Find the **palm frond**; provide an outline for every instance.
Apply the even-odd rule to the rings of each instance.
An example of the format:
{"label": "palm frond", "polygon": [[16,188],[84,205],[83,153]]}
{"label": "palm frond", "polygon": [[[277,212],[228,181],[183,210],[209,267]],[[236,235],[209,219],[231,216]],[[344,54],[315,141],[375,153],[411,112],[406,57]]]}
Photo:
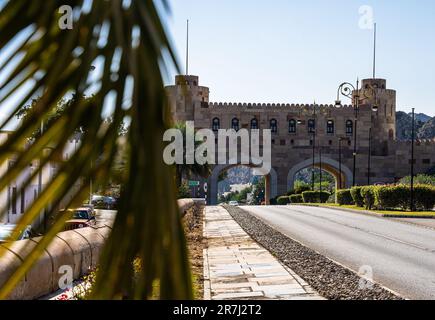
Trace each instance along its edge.
{"label": "palm frond", "polygon": [[[0,165],[6,164],[12,156],[16,158],[13,165],[0,179],[0,192],[19,177],[22,171],[31,161],[38,160],[39,167],[20,184],[18,192],[30,185],[43,167],[51,163],[57,163],[57,173],[22,216],[18,224],[30,224],[44,208],[51,215],[73,190],[66,206],[76,206],[84,199],[89,181],[103,187],[116,170],[115,159],[120,150],[118,130],[125,121],[130,122],[124,145],[126,174],[121,176],[123,186],[116,219],[103,253],[92,298],[99,299],[123,298],[138,299],[150,298],[153,294],[153,284],[159,283],[159,294],[162,299],[187,299],[192,297],[189,267],[183,231],[175,198],[175,188],[171,170],[162,160],[163,144],[162,138],[166,125],[165,96],[161,71],[177,63],[153,0],[132,0],[128,8],[122,0],[94,0],[88,14],[81,11],[84,1],[47,0],[41,1],[12,0],[0,10],[0,54],[9,45],[22,41],[0,67],[0,93],[0,107],[7,117],[0,125],[0,130],[15,121],[15,117],[31,98],[38,97],[17,127],[0,146]],[[8,281],[0,287],[0,298],[5,298],[36,261],[44,249],[61,229],[66,217],[61,215]],[[73,29],[60,30],[58,8],[63,5],[69,5],[81,13],[74,18]],[[82,127],[86,128],[76,152],[67,161],[59,161],[59,157],[76,131]],[[105,102],[110,93],[116,95],[110,122],[102,118]],[[58,117],[50,118],[60,100],[73,96],[77,97],[67,104]],[[6,102],[24,87],[28,90],[14,105],[5,106]],[[142,263],[138,280],[133,279],[133,262],[139,258]],[[33,135],[44,122],[43,134]],[[170,52],[171,61],[164,57],[162,52]],[[6,214],[7,203],[0,214]],[[163,7],[167,7],[166,1],[162,0]],[[18,237],[16,231],[11,239]]]}

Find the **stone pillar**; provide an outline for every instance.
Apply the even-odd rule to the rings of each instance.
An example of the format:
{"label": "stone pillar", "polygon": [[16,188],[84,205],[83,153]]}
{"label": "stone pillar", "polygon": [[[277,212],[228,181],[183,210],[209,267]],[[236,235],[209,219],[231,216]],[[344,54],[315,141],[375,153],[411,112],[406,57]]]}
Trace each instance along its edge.
{"label": "stone pillar", "polygon": [[270,194],[271,187],[271,183],[270,174],[265,176],[265,205],[270,205],[270,201],[271,193]]}

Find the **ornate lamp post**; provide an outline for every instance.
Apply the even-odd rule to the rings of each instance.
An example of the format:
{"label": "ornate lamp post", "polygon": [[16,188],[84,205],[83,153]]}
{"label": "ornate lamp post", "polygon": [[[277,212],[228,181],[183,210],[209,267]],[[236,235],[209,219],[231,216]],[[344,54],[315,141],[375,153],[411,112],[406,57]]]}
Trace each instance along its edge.
{"label": "ornate lamp post", "polygon": [[[337,98],[335,102],[335,107],[341,107],[340,95],[344,96],[351,99],[354,109],[354,121],[353,142],[354,146],[353,155],[353,177],[352,186],[356,186],[356,167],[357,145],[357,126],[358,120],[360,99],[362,94],[363,98],[371,98],[376,97],[376,93],[375,88],[371,86],[367,89],[360,92],[359,83],[359,79],[357,79],[355,86],[348,82],[344,82],[338,87],[337,94]],[[377,104],[375,103],[373,107]],[[371,129],[369,133],[371,134]]]}
{"label": "ornate lamp post", "polygon": [[411,211],[415,211],[414,197],[414,151],[415,129],[415,108],[412,108],[412,132],[411,151],[411,172],[410,191],[410,209]]}
{"label": "ornate lamp post", "polygon": [[[367,178],[368,180],[367,185],[370,185],[371,167],[371,156],[372,138],[372,117],[370,114],[370,120],[369,137],[369,141],[368,160],[368,165]],[[375,112],[379,111],[378,110],[378,108],[376,98],[375,99],[375,103],[372,107],[372,111]]]}

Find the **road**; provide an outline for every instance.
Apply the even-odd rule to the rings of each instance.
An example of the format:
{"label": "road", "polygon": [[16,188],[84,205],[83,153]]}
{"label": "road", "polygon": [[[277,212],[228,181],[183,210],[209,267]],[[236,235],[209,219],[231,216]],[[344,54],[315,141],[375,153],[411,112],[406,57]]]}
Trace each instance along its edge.
{"label": "road", "polygon": [[381,218],[355,213],[326,208],[299,206],[247,206],[241,207],[289,237],[305,245],[353,270],[357,273],[362,266],[370,266],[373,271],[373,279],[380,284],[397,292],[407,299],[435,299],[435,230],[409,223],[405,223],[392,219]]}

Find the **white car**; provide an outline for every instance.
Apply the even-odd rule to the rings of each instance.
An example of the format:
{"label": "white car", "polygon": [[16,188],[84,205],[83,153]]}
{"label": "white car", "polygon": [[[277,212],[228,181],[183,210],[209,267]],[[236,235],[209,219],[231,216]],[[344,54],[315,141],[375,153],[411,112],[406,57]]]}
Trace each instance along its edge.
{"label": "white car", "polygon": [[233,206],[237,206],[240,204],[236,201],[229,201],[229,205]]}

